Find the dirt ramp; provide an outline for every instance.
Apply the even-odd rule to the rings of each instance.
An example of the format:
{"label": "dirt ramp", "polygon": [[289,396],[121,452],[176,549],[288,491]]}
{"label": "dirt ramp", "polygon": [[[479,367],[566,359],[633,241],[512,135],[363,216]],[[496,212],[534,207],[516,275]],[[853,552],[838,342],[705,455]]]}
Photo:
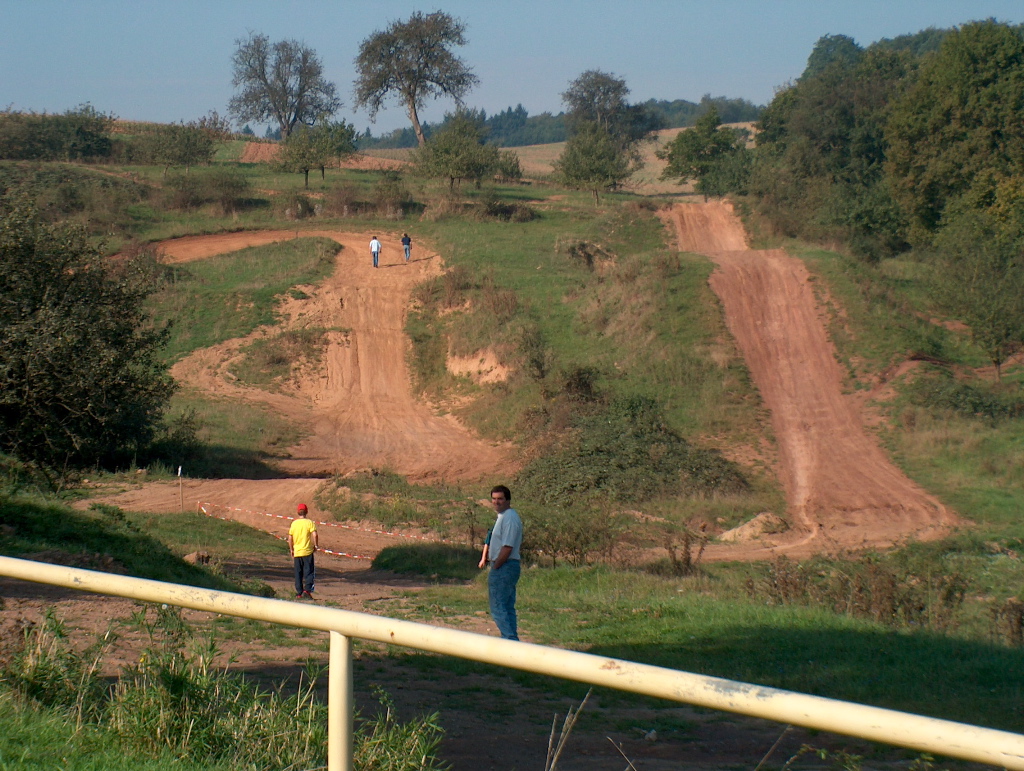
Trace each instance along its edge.
{"label": "dirt ramp", "polygon": [[[708,254],[718,265],[709,282],[723,304],[728,325],[770,413],[780,452],[780,474],[787,493],[790,518],[797,530],[779,544],[791,550],[822,551],[889,546],[905,538],[925,539],[942,536],[957,521],[950,512],[897,469],[863,425],[856,402],[842,392],[843,375],[819,311],[806,265],[781,250],[716,249],[714,245],[745,243],[742,225],[725,203],[678,205],[673,211],[673,222],[682,248]],[[721,232],[705,233],[703,228],[720,228]]]}
{"label": "dirt ramp", "polygon": [[276,230],[188,237],[165,242],[159,246],[167,261],[184,262],[252,246],[301,237],[328,237],[342,245],[333,274],[318,286],[304,287],[303,299],[286,299],[279,308],[285,329],[316,327],[345,331],[331,332],[320,366],[300,371],[286,388],[276,392],[243,386],[231,376],[228,369],[248,341],[276,333],[278,328],[258,330],[246,338],[231,340],[194,353],[176,364],[172,372],[179,381],[216,396],[269,407],[305,429],[308,435],[278,465],[289,474],[303,476],[342,474],[362,469],[388,467],[415,480],[476,479],[510,474],[507,448],[480,439],[450,415],[439,415],[415,397],[406,361],[410,345],[403,329],[413,287],[441,273],[440,257],[414,243],[412,259],[406,263],[398,235],[378,234],[383,246],[379,268],[373,268],[368,246],[372,235],[331,230]]}
{"label": "dirt ramp", "polygon": [[735,215],[731,204],[725,201],[713,201],[703,204],[679,204],[671,210],[670,222],[676,231],[678,250],[704,254],[721,251],[742,251],[747,249],[747,236],[742,224]]}

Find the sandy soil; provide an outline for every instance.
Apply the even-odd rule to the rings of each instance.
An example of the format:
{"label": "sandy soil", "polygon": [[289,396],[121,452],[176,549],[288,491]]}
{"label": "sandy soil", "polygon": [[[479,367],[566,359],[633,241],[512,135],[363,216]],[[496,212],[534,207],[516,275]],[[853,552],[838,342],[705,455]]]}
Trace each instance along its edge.
{"label": "sandy soil", "polygon": [[680,250],[705,254],[713,259],[717,267],[709,282],[724,306],[727,322],[772,418],[773,429],[779,445],[782,480],[786,489],[792,530],[780,538],[763,540],[764,547],[794,555],[887,547],[904,540],[939,538],[957,523],[957,517],[898,470],[865,427],[861,411],[863,400],[843,393],[843,377],[812,289],[812,279],[803,263],[780,250],[749,250],[742,225],[727,202],[677,205],[670,213]]}

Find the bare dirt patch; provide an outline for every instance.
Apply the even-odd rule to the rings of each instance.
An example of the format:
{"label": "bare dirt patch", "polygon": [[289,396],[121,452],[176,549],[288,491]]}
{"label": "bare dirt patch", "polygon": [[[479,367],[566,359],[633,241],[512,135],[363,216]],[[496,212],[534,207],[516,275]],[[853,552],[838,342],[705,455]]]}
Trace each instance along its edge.
{"label": "bare dirt patch", "polygon": [[890,547],[906,539],[933,539],[945,535],[957,522],[956,516],[899,471],[864,426],[857,399],[843,394],[841,371],[815,299],[810,276],[803,263],[780,250],[749,250],[741,223],[725,201],[702,204],[681,204],[672,209],[670,217],[681,250],[710,255],[717,267],[709,282],[724,305],[727,322],[772,418],[773,429],[778,440],[782,479],[786,490],[792,530],[786,535],[762,539],[763,557],[773,550],[796,555]]}

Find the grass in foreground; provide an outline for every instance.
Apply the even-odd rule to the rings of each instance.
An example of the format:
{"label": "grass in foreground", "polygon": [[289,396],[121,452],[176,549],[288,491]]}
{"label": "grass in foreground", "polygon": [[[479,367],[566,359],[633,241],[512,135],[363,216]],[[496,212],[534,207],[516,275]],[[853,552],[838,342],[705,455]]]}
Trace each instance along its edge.
{"label": "grass in foreground", "polygon": [[[521,630],[538,642],[651,664],[1015,731],[1024,731],[1024,708],[1021,701],[1024,678],[1024,650],[989,641],[980,629],[971,638],[906,627],[895,629],[870,620],[841,615],[820,607],[766,604],[765,597],[747,597],[743,580],[759,568],[743,565],[712,565],[702,575],[684,579],[670,579],[601,567],[525,570],[518,591]],[[487,607],[485,577],[463,586],[440,585],[405,597],[406,614],[416,620],[470,616]]]}

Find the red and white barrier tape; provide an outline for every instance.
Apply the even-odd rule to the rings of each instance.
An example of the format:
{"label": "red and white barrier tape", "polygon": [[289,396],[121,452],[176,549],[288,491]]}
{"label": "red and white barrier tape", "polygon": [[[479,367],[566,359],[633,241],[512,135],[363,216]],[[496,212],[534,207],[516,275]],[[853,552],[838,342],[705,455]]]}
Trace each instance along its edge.
{"label": "red and white barrier tape", "polygon": [[[237,521],[227,517],[219,516],[208,511],[206,507],[224,509],[255,514],[260,513],[235,507],[231,507],[215,504],[199,502],[198,509],[207,516],[225,521]],[[336,556],[365,560],[374,560],[372,556],[358,555],[319,547],[316,551]],[[287,538],[281,536],[273,532],[261,529],[261,532],[265,532],[281,541],[287,541]],[[274,515],[265,513],[262,515],[277,518],[293,520],[295,517],[288,517],[281,515]],[[317,524],[322,524],[328,526],[340,526],[335,523],[317,522]]]}
{"label": "red and white barrier tape", "polygon": [[[376,529],[356,527],[335,522],[316,521],[316,524],[326,526],[376,534],[435,542],[446,542],[446,539],[439,539],[418,535]],[[296,518],[291,516],[256,511],[201,501],[197,504],[201,507],[206,506],[241,512],[255,515],[288,520],[292,521]]]}

